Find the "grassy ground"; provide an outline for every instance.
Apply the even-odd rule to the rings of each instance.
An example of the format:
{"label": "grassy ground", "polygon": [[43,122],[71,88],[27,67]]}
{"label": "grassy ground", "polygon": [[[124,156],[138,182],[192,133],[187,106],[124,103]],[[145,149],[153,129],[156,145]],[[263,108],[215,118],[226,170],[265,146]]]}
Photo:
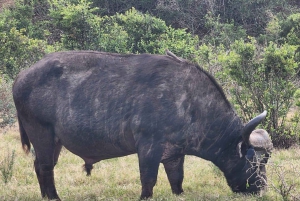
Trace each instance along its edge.
{"label": "grassy ground", "polygon": [[[173,200],[177,201],[190,200],[242,200],[246,201],[251,200],[283,200],[284,190],[287,190],[286,198],[290,200],[300,200],[300,148],[294,148],[289,150],[275,150],[268,166],[269,187],[268,191],[261,196],[246,196],[232,193],[226,183],[226,181],[222,174],[214,165],[209,162],[196,157],[187,156],[185,162],[185,177],[183,186],[185,193],[180,196],[173,196],[162,165],[159,169],[158,181],[154,189],[154,196],[152,200]],[[102,161],[94,165],[91,177],[86,177],[82,169],[83,161],[78,157],[63,149],[61,153],[59,161],[55,169],[55,176],[56,186],[61,199],[65,201],[72,200],[138,200],[141,188],[140,183],[137,156],[135,155]],[[41,197],[37,179],[33,167],[33,156],[25,154],[22,149],[17,128],[13,128],[0,135],[0,167],[3,166],[3,159],[15,150],[15,163],[13,167],[13,172],[11,180],[5,184],[2,177],[0,181],[0,200],[29,200],[43,200]],[[281,194],[276,191],[282,189]]]}

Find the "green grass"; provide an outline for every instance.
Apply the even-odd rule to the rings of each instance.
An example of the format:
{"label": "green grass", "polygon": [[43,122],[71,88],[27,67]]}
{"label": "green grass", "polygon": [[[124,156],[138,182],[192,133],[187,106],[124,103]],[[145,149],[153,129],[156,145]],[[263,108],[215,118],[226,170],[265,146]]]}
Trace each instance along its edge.
{"label": "green grass", "polygon": [[[261,196],[246,196],[239,194],[232,193],[226,182],[222,174],[212,163],[196,157],[191,156],[187,156],[185,162],[185,177],[183,185],[185,193],[179,196],[172,195],[168,181],[162,165],[160,166],[157,183],[154,189],[154,196],[152,200],[163,201],[172,200],[176,201],[191,200],[241,200],[245,201],[256,200],[283,200],[281,195],[275,189],[279,189],[281,184],[285,182],[289,185],[294,187],[287,197],[291,200],[300,200],[300,148],[295,148],[288,150],[275,150],[268,166],[268,171],[269,185],[268,191]],[[60,198],[65,201],[82,200],[90,201],[95,200],[138,200],[141,188],[139,177],[138,161],[136,155],[101,161],[95,165],[91,176],[88,178],[82,168],[83,160],[65,149],[63,149],[60,156],[59,161],[55,169],[55,177],[56,185]],[[0,180],[0,200],[10,201],[21,200],[43,200],[40,195],[39,185],[33,167],[33,156],[25,154],[22,149],[17,128],[13,128],[4,134],[0,134],[0,163],[10,151],[15,150],[15,161],[12,178],[7,184]],[[283,179],[278,175],[278,171],[283,174]]]}

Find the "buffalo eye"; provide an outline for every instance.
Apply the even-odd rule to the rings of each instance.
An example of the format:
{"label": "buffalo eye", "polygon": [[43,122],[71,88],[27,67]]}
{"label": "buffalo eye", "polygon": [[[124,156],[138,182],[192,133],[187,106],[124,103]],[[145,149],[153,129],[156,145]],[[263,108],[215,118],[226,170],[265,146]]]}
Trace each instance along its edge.
{"label": "buffalo eye", "polygon": [[251,160],[252,160],[255,155],[255,151],[253,147],[251,147],[247,150],[246,157],[245,155],[246,159]]}

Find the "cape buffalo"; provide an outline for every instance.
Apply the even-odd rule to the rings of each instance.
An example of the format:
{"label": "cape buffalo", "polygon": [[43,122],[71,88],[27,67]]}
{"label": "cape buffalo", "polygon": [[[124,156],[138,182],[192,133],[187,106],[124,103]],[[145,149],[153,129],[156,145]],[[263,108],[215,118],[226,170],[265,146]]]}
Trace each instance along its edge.
{"label": "cape buffalo", "polygon": [[182,193],[184,155],[194,155],[213,162],[223,172],[228,184],[234,192],[257,193],[266,185],[265,164],[272,148],[272,143],[267,133],[263,130],[256,130],[252,133],[256,126],[267,116],[265,111],[244,125],[225,96],[223,91],[212,76],[200,67],[172,54],[164,55],[156,55],[144,54],[139,55],[127,54],[126,55],[91,51],[72,51],[49,54],[30,68],[22,71],[15,81],[13,88],[13,95],[17,112],[22,145],[25,151],[29,151],[32,144],[36,154],[34,164],[41,191],[42,196],[51,199],[59,199],[54,182],[54,167],[57,162],[62,146],[82,158],[85,162],[85,169],[89,175],[93,164],[102,160],[137,153],[139,161],[140,177],[142,188],[141,199],[151,197],[153,193],[153,188],[156,182],[159,164],[163,163],[173,193],[178,194]]}

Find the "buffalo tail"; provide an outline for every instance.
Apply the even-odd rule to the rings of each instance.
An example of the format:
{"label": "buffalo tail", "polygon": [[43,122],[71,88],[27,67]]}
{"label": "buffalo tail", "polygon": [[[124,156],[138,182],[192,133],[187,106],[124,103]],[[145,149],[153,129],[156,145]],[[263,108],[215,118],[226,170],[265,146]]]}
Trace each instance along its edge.
{"label": "buffalo tail", "polygon": [[19,130],[21,139],[22,147],[25,152],[26,153],[28,154],[30,150],[31,146],[29,139],[25,130],[24,129],[23,124],[22,126],[22,121],[20,119],[19,114],[18,116]]}

